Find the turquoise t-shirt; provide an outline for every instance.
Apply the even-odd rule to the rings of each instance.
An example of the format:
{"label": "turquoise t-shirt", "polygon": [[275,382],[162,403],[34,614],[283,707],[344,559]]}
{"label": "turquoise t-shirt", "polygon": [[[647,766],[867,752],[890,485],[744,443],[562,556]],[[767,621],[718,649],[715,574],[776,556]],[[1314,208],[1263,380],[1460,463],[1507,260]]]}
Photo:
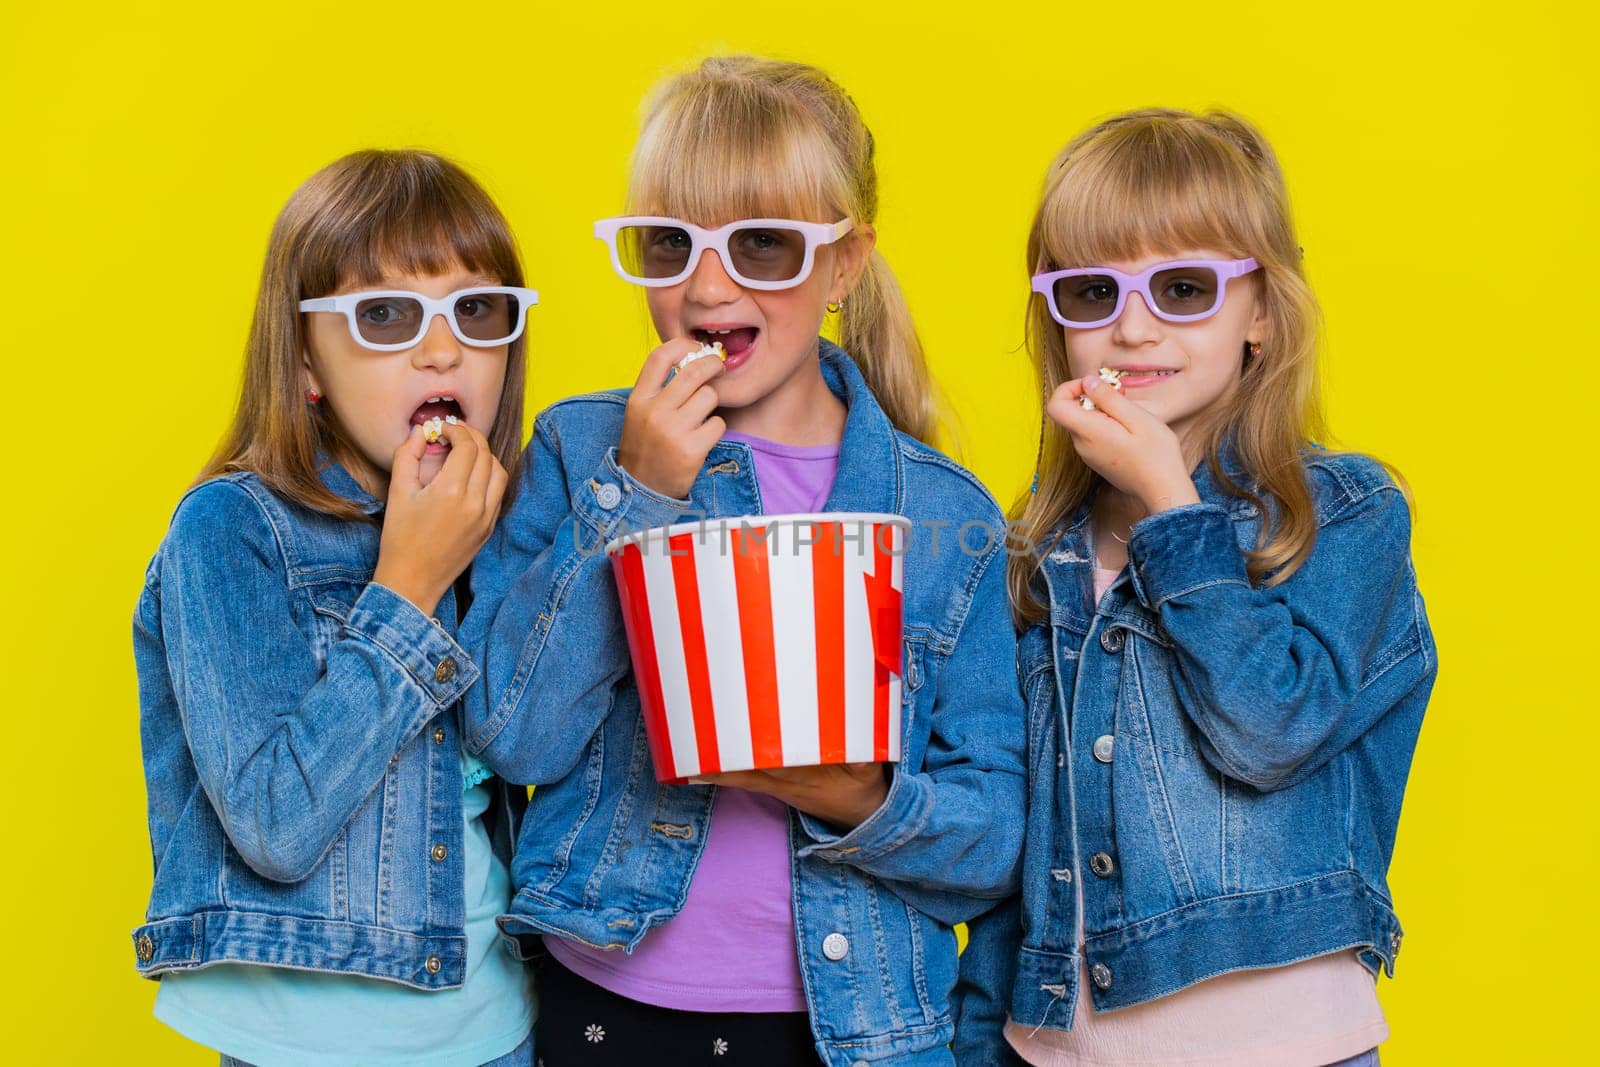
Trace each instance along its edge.
{"label": "turquoise t-shirt", "polygon": [[168,974],[161,980],[154,1015],[191,1040],[259,1066],[312,1065],[319,1067],[426,1064],[441,1067],[475,1067],[512,1051],[530,1034],[535,1014],[534,994],[526,970],[502,945],[494,917],[506,910],[510,899],[510,872],[493,851],[481,816],[491,801],[487,768],[463,751],[465,833],[463,855],[465,880],[467,961],[462,988],[427,992],[376,979],[242,964],[220,964],[193,972]]}

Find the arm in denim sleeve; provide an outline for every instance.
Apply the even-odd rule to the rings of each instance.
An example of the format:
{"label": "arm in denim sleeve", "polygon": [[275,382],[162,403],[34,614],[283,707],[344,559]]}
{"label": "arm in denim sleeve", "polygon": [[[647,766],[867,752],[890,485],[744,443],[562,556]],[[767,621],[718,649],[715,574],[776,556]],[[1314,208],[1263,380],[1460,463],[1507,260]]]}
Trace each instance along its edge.
{"label": "arm in denim sleeve", "polygon": [[1021,941],[1020,896],[1011,896],[989,911],[968,921],[968,942],[960,957],[958,980],[952,995],[952,1010],[956,1020],[956,1033],[950,1048],[959,1067],[1014,1067],[1023,1063],[1004,1037],[1018,950]]}
{"label": "arm in denim sleeve", "polygon": [[1351,503],[1324,523],[1312,554],[1292,577],[1277,586],[1251,587],[1228,513],[1214,504],[1190,505],[1152,515],[1135,525],[1129,548],[1136,594],[1159,617],[1163,632],[1172,640],[1179,702],[1200,732],[1202,752],[1222,773],[1266,791],[1291,786],[1316,772],[1420,686],[1429,687],[1437,666],[1410,559],[1410,515],[1401,491],[1390,483]]}
{"label": "arm in denim sleeve", "polygon": [[161,628],[173,690],[200,781],[234,849],[261,876],[280,882],[296,882],[310,873],[383,777],[391,760],[428,722],[455,701],[477,676],[473,663],[446,632],[403,597],[376,583],[367,585],[319,662],[310,636],[295,619],[286,564],[271,523],[245,489],[216,482],[192,493],[180,508],[161,553]]}
{"label": "arm in denim sleeve", "polygon": [[949,925],[966,920],[1016,889],[1025,810],[1025,711],[1016,680],[1017,642],[1008,604],[1003,551],[997,547],[975,561],[976,585],[953,651],[938,676],[927,749],[920,770],[895,767],[887,798],[875,813],[841,837],[814,816],[800,815],[801,826],[812,840],[799,854],[850,864],[884,882],[912,906]]}
{"label": "arm in denim sleeve", "polygon": [[552,427],[540,419],[525,457],[516,501],[473,564],[474,601],[461,637],[483,670],[484,682],[464,702],[466,747],[507,780],[534,785],[559,781],[575,766],[611,708],[613,689],[631,669],[617,592],[604,545],[613,537],[673,522],[692,507],[689,501],[663,497],[637,482],[617,464],[614,447],[572,496],[560,443]]}

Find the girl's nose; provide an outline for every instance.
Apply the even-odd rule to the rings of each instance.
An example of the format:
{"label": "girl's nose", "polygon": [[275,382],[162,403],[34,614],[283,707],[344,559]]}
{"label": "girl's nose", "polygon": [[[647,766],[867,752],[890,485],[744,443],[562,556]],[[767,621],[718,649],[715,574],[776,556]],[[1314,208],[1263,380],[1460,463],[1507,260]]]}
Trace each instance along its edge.
{"label": "girl's nose", "polygon": [[1133,346],[1152,343],[1160,339],[1161,322],[1149,309],[1141,293],[1129,293],[1122,313],[1113,325],[1113,340],[1119,344]]}
{"label": "girl's nose", "polygon": [[687,281],[686,299],[696,304],[707,305],[729,303],[739,298],[742,288],[728,273],[718,253],[710,248],[702,253],[699,261]]}
{"label": "girl's nose", "polygon": [[428,328],[420,342],[412,351],[413,365],[420,369],[432,368],[439,370],[450,370],[461,362],[463,357],[462,347],[452,331],[444,315],[438,314],[430,320]]}

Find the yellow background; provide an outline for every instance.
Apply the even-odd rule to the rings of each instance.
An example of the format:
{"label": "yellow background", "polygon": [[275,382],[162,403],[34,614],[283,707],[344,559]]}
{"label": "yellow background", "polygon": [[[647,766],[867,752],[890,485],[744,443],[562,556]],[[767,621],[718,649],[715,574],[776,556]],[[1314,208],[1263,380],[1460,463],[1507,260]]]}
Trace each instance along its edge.
{"label": "yellow background", "polygon": [[1259,122],[1282,156],[1328,333],[1325,383],[1339,442],[1395,461],[1417,492],[1415,557],[1444,661],[1412,775],[1391,880],[1408,934],[1397,980],[1379,986],[1395,1037],[1382,1049],[1386,1064],[1566,1061],[1591,1042],[1595,962],[1593,786],[1600,773],[1591,680],[1595,583],[1591,446],[1596,419],[1594,24],[1580,6],[1228,3],[906,5],[904,13],[858,4],[389,4],[355,12],[341,2],[259,4],[246,13],[5,1],[0,8],[0,225],[8,463],[5,553],[14,574],[6,622],[8,847],[4,851],[4,1041],[13,1062],[215,1062],[149,1016],[156,986],[135,977],[128,929],[140,921],[150,878],[129,625],[143,570],[176,501],[230,417],[267,228],[286,197],[313,169],[358,146],[430,146],[465,162],[509,215],[543,304],[531,315],[530,412],[574,390],[629,383],[651,339],[638,294],[613,276],[589,222],[617,211],[640,100],[660,75],[710,51],[749,50],[818,62],[852,92],[879,138],[882,247],[906,287],[935,368],[965,425],[965,460],[1007,503],[1029,478],[1038,416],[1021,343],[1024,232],[1045,165],[1069,136],[1103,114],[1139,105],[1230,106]]}

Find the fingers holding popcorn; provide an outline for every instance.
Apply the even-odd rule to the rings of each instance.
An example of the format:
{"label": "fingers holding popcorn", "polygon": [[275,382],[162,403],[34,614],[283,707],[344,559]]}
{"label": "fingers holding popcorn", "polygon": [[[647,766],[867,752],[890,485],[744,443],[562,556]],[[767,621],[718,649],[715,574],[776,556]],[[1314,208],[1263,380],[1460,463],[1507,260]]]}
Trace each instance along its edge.
{"label": "fingers holding popcorn", "polygon": [[[690,339],[675,339],[653,350],[628,401],[618,452],[618,463],[636,480],[655,491],[677,498],[686,496],[706,456],[724,431],[722,420],[713,416],[719,401],[712,379],[724,372],[718,344],[704,345]],[[656,385],[670,373],[670,381]]]}
{"label": "fingers holding popcorn", "polygon": [[[1119,391],[1121,387],[1120,382],[1121,372],[1107,367],[1101,367],[1098,373],[1098,383],[1109,386],[1113,391]],[[1085,393],[1079,397],[1080,406],[1087,411],[1096,410],[1095,401]],[[1093,379],[1088,379],[1084,382],[1086,388]]]}
{"label": "fingers holding popcorn", "polygon": [[374,581],[411,600],[417,607],[430,615],[446,589],[465,568],[492,532],[508,476],[482,434],[465,422],[445,422],[440,429],[440,441],[449,445],[442,467],[426,486],[421,485],[421,464],[429,443],[425,427],[418,425],[396,453],[390,481]]}
{"label": "fingers holding popcorn", "polygon": [[1165,424],[1123,393],[1108,368],[1097,374],[1063,383],[1052,395],[1046,406],[1047,415],[1070,434],[1074,449],[1082,461],[1113,486],[1139,499],[1149,513],[1192,501],[1195,492],[1178,438]]}
{"label": "fingers holding popcorn", "polygon": [[[705,366],[700,367],[696,377],[702,382],[720,370],[726,355],[720,352],[720,342],[709,347],[692,338],[676,338],[657,347],[647,358],[630,396],[630,400],[636,397],[647,400],[665,392],[675,382],[684,377],[683,373],[710,355],[717,355],[715,370]],[[709,353],[705,350],[713,347],[719,351]]]}

